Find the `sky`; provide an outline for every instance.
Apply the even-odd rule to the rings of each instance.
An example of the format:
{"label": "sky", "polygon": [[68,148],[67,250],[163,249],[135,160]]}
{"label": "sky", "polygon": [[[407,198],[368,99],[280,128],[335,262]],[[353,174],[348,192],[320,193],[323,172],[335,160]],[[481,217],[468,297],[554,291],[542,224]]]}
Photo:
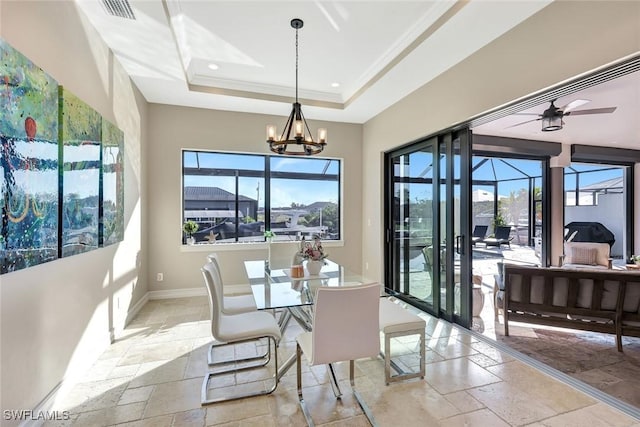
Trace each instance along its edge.
{"label": "sky", "polygon": [[[512,192],[517,193],[522,189],[528,190],[528,176],[537,177],[535,186],[541,186],[541,162],[537,160],[488,158],[484,157],[474,156],[472,160],[472,181],[498,181],[498,195],[507,197]],[[407,176],[429,178],[433,178],[432,157],[431,152],[414,152],[409,155],[409,166],[403,173]],[[587,185],[622,176],[622,169],[618,169],[581,174],[580,179],[581,185]],[[410,190],[411,200],[433,199],[431,185],[412,184]],[[572,167],[580,171],[608,168],[610,166],[593,164],[572,164]],[[474,189],[482,188],[493,193],[493,188],[489,186],[482,186],[475,184]],[[440,167],[445,170],[446,166],[444,158],[442,158]],[[461,175],[458,167],[454,172],[456,179]],[[459,196],[459,188],[455,187],[454,193]],[[395,174],[400,173],[397,167]]]}
{"label": "sky", "polygon": [[[199,153],[184,151],[184,163],[186,167],[197,167],[235,170],[240,169],[251,171],[260,171],[265,169],[265,158],[270,162],[269,167],[272,172],[287,172],[340,174],[340,162],[336,160],[305,157],[301,158],[244,154],[200,152]],[[274,178],[271,182],[271,207],[290,207],[292,203],[308,205],[318,201],[338,203],[339,193],[339,183],[335,181],[298,180]],[[235,194],[235,176],[184,176],[184,186],[215,186]],[[254,199],[259,199],[259,206],[264,208],[264,198],[265,184],[264,179],[252,177],[241,177],[238,184],[239,194]]]}

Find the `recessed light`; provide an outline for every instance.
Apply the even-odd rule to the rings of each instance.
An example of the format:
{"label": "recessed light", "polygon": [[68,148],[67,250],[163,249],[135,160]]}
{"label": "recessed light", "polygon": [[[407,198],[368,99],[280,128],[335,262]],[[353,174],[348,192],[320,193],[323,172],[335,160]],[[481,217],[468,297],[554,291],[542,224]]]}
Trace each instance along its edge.
{"label": "recessed light", "polygon": [[336,88],[340,86],[340,83],[334,82],[332,84],[331,82],[331,87]]}
{"label": "recessed light", "polygon": [[218,70],[219,66],[213,63],[210,63],[208,66],[209,69],[214,70]]}

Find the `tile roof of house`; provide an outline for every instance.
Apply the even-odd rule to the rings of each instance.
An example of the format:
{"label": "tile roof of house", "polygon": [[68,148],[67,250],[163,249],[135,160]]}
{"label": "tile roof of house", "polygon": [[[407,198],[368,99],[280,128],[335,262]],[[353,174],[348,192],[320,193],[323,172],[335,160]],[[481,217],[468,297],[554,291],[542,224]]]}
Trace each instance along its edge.
{"label": "tile roof of house", "polygon": [[[184,200],[214,200],[219,201],[223,200],[228,201],[235,201],[235,194],[232,193],[217,187],[189,186],[184,187]],[[241,195],[238,196],[239,201],[255,201],[255,199]]]}

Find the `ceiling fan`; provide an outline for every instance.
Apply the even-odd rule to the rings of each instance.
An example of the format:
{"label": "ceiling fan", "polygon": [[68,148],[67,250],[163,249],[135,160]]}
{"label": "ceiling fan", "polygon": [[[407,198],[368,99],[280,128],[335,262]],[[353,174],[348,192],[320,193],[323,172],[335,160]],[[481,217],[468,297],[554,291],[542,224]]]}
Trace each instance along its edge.
{"label": "ceiling fan", "polygon": [[573,111],[576,108],[589,102],[591,100],[577,99],[561,107],[557,107],[554,103],[556,99],[550,101],[550,105],[542,114],[532,113],[514,113],[520,115],[535,115],[539,116],[538,118],[518,123],[507,127],[510,128],[522,125],[528,123],[541,120],[542,122],[542,131],[546,132],[550,131],[554,131],[562,129],[564,124],[563,117],[571,115],[579,115],[598,114],[611,113],[615,111],[617,107],[612,107],[578,110]]}

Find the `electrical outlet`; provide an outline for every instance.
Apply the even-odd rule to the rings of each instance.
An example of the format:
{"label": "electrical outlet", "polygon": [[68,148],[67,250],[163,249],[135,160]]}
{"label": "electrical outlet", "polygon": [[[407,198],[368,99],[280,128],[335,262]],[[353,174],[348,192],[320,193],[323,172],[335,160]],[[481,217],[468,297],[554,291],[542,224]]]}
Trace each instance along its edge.
{"label": "electrical outlet", "polygon": [[367,262],[365,262],[365,270],[368,270],[369,268],[369,263]]}
{"label": "electrical outlet", "polygon": [[163,273],[157,273],[157,280],[158,282],[162,282],[164,280],[163,275]]}

